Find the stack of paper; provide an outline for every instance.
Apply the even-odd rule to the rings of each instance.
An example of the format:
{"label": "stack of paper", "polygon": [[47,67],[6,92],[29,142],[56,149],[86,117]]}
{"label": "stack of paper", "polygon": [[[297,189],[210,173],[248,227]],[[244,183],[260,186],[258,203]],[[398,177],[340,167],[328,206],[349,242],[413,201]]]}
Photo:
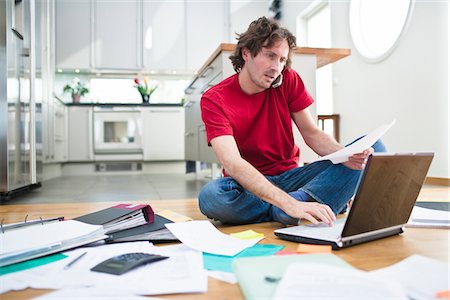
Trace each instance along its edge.
{"label": "stack of paper", "polygon": [[0,266],[4,266],[42,256],[58,252],[107,238],[105,237],[103,226],[91,225],[76,221],[71,220],[45,224],[40,226],[31,226],[23,227],[6,231],[0,234]]}
{"label": "stack of paper", "polygon": [[448,211],[439,210],[431,209],[415,206],[412,212],[409,220],[406,226],[409,227],[419,227],[440,228],[450,228],[450,212]]}

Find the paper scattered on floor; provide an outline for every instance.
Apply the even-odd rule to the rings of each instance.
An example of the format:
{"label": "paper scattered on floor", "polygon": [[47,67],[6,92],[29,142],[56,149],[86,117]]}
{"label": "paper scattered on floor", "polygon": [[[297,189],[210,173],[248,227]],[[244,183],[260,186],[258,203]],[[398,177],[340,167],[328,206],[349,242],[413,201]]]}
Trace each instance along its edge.
{"label": "paper scattered on floor", "polygon": [[448,263],[440,261],[419,255],[413,255],[396,264],[370,272],[371,274],[394,281],[401,283],[405,288],[410,298],[417,299],[433,299],[438,292],[450,290],[450,280],[449,275],[450,267]]}
{"label": "paper scattered on floor", "polygon": [[264,238],[264,234],[262,233],[255,232],[254,230],[245,230],[247,231],[243,231],[235,233],[231,233],[230,236],[240,239],[247,240],[249,239]]}
{"label": "paper scattered on floor", "polygon": [[409,227],[422,227],[427,228],[425,227],[434,228],[450,228],[450,212],[441,210],[431,209],[421,207],[417,206],[414,206],[409,220],[406,226]]}
{"label": "paper scattered on floor", "polygon": [[305,244],[299,243],[296,250],[297,253],[307,254],[320,253],[332,253],[332,249],[331,245],[321,245]]}
{"label": "paper scattered on floor", "polygon": [[[202,253],[181,244],[179,245],[157,247],[147,242],[133,242],[81,248],[65,253],[69,258],[31,269],[1,276],[0,292],[27,288],[46,289],[75,289],[87,287],[104,288],[111,290],[116,290],[122,294],[137,295],[155,295],[181,293],[201,293],[206,292],[208,279],[207,274],[203,267]],[[168,256],[170,258],[139,267],[119,276],[90,271],[95,265],[111,257],[129,252],[137,252],[150,253]],[[69,269],[64,269],[67,263],[87,250],[86,255]]]}
{"label": "paper scattered on floor", "polygon": [[231,256],[235,255],[247,248],[252,246],[263,238],[259,238],[247,240],[242,240],[220,232],[210,221],[195,221],[180,223],[170,223],[165,225],[181,242],[187,246],[200,251],[212,254]]}
{"label": "paper scattered on floor", "polygon": [[337,267],[318,264],[292,263],[286,270],[274,294],[272,299],[404,299],[408,299],[405,292],[400,284],[372,276],[368,273],[355,269],[346,269]]}

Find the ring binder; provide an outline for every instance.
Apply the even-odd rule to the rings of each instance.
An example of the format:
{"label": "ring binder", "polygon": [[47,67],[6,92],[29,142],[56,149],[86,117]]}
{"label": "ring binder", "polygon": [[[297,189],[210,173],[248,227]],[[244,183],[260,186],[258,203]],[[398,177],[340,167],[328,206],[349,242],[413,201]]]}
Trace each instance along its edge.
{"label": "ring binder", "polygon": [[46,223],[61,221],[64,221],[64,217],[58,217],[54,218],[42,219],[42,217],[38,217],[40,218],[35,220],[29,221],[27,221],[28,215],[28,213],[25,218],[24,222],[13,223],[9,224],[3,224],[4,220],[3,218],[0,225],[1,227],[1,231],[3,235],[7,230],[8,230],[35,225],[38,224],[44,225]]}
{"label": "ring binder", "polygon": [[[15,225],[14,230],[6,230],[4,234],[0,234],[0,267],[10,265],[16,263],[51,254],[106,239],[107,237],[102,226],[92,225],[73,220],[59,222],[60,218],[53,218],[44,220],[36,220],[29,222],[10,224],[10,227]],[[28,226],[32,223],[38,226]]]}

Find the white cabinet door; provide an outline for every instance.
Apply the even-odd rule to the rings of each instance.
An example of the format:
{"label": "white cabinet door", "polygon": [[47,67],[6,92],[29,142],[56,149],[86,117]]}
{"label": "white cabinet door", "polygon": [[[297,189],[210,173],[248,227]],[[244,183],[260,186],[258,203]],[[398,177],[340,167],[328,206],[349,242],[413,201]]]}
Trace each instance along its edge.
{"label": "white cabinet door", "polygon": [[141,53],[140,49],[142,45],[141,34],[141,4],[139,0],[116,1],[94,0],[94,34],[93,38],[94,54],[94,66],[99,69],[130,70],[140,69],[142,64]]}
{"label": "white cabinet door", "polygon": [[93,112],[92,107],[72,106],[68,110],[68,133],[69,141],[68,145],[69,161],[91,161],[94,159],[93,150],[93,137],[92,139],[93,131]]}
{"label": "white cabinet door", "polygon": [[65,70],[73,71],[75,69],[88,69],[92,66],[90,65],[91,45],[91,0],[65,0],[63,1],[56,1],[56,24],[55,29],[56,67]]}
{"label": "white cabinet door", "polygon": [[229,42],[227,37],[226,22],[227,13],[226,12],[226,1],[186,1],[186,8],[187,56],[187,70],[194,71],[198,71],[220,43]]}
{"label": "white cabinet door", "polygon": [[43,155],[43,162],[63,162],[67,161],[68,156],[67,143],[68,145],[67,136],[67,111],[65,105],[55,99],[42,103],[42,133]]}
{"label": "white cabinet door", "polygon": [[144,134],[143,139],[143,150],[144,160],[184,160],[184,107],[143,107],[142,110],[143,130]]}
{"label": "white cabinet door", "polygon": [[142,38],[143,42],[143,56],[145,69],[155,71],[185,71],[186,67],[186,46],[185,1],[180,1],[144,0],[142,18],[143,34]]}
{"label": "white cabinet door", "polygon": [[68,157],[67,140],[67,107],[62,103],[55,99],[54,101],[54,124],[53,122],[54,130],[54,162],[62,162],[66,161]]}

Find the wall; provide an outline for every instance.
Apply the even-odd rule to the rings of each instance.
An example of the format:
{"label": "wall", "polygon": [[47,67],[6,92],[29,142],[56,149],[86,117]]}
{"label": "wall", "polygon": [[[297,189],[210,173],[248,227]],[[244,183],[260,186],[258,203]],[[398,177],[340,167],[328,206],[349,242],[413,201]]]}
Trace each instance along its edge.
{"label": "wall", "polygon": [[[390,152],[402,152],[435,151],[435,157],[428,175],[432,177],[450,178],[449,167],[449,105],[448,16],[449,12],[448,1],[415,1],[412,17],[397,47],[389,57],[380,63],[373,64],[365,62],[354,47],[351,39],[348,20],[349,1],[331,1],[332,47],[351,49],[352,55],[338,62],[333,65],[335,112],[341,115],[341,141],[345,143],[360,135],[396,118],[397,122],[384,138]],[[282,24],[295,33],[297,15],[313,1],[304,1],[284,0]]]}

